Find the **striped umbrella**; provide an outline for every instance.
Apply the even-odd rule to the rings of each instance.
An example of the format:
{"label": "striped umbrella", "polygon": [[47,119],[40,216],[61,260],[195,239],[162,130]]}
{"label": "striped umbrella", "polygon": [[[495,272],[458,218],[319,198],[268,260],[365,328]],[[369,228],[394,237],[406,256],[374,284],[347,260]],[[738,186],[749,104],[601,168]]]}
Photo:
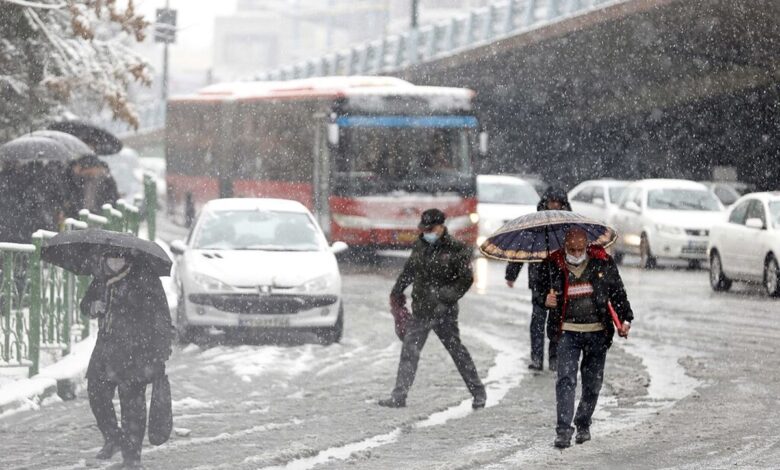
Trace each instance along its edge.
{"label": "striped umbrella", "polygon": [[545,260],[550,253],[563,248],[565,235],[570,228],[575,227],[582,229],[587,235],[590,244],[608,247],[618,238],[615,230],[607,225],[588,218],[574,212],[554,210],[546,210],[524,215],[506,223],[484,242],[480,247],[480,251],[487,257],[504,261],[515,261],[532,262]]}

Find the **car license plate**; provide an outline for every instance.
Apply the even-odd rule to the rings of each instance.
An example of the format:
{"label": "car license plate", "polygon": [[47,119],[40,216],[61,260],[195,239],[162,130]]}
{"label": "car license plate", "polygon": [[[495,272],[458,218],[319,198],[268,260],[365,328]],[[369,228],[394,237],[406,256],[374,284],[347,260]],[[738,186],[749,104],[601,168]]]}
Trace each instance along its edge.
{"label": "car license plate", "polygon": [[419,235],[415,232],[399,232],[396,236],[396,240],[401,243],[412,243],[416,241]]}
{"label": "car license plate", "polygon": [[284,317],[245,317],[247,318],[241,317],[243,318],[239,318],[239,326],[244,327],[285,327],[289,326],[289,319]]}

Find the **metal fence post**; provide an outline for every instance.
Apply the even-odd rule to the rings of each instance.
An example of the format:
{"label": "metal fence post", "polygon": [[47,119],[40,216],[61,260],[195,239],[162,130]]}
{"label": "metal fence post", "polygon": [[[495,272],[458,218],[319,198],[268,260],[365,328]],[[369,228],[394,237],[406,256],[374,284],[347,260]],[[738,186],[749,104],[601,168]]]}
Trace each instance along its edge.
{"label": "metal fence post", "polygon": [[29,377],[36,375],[39,371],[39,365],[41,330],[41,257],[42,237],[33,237],[32,241],[35,248],[30,257],[29,268],[28,270],[30,282],[29,303],[29,325],[28,348],[29,358],[32,363],[29,369]]}

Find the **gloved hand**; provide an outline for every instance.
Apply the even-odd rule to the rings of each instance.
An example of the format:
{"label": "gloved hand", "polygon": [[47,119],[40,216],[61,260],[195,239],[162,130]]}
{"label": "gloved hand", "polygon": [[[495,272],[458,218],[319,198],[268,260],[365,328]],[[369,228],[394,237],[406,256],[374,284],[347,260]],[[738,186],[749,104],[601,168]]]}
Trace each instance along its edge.
{"label": "gloved hand", "polygon": [[90,309],[89,313],[91,318],[96,318],[100,317],[104,315],[106,310],[106,303],[100,300],[95,300],[90,305]]}

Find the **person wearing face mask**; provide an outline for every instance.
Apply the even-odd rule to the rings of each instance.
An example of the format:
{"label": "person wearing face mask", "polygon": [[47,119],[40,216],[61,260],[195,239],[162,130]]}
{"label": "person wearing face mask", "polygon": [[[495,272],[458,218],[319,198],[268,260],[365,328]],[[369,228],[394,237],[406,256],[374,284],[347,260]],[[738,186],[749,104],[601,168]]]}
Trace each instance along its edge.
{"label": "person wearing face mask", "polygon": [[[146,429],[146,389],[148,384],[165,374],[165,361],[170,357],[173,328],[166,298],[159,278],[140,263],[134,263],[120,253],[107,253],[98,256],[91,262],[93,278],[80,305],[82,313],[98,320],[98,335],[86,373],[90,406],[105,443],[95,458],[108,460],[121,450],[124,468],[141,468],[141,448]],[[118,390],[121,409],[121,427],[118,423],[112,400]]]}
{"label": "person wearing face mask", "polygon": [[[607,351],[611,344],[616,329],[609,311],[608,302],[614,308],[622,325],[616,330],[620,336],[627,337],[634,317],[616,264],[602,247],[588,245],[587,233],[576,227],[569,230],[565,235],[564,249],[553,252],[541,266],[536,289],[539,293],[534,301],[548,307],[555,321],[558,344],[558,361],[556,389],[557,420],[555,446],[559,448],[569,448],[573,432],[572,419],[576,428],[576,443],[580,444],[590,440],[591,417],[595,409],[602,383]],[[581,370],[582,384],[581,398],[575,414],[574,405],[578,369]]]}
{"label": "person wearing face mask", "polygon": [[458,301],[469,289],[473,281],[471,262],[472,249],[449,235],[445,226],[445,214],[437,209],[428,209],[422,213],[419,229],[421,233],[391,292],[391,305],[405,305],[404,291],[409,285],[413,285],[411,318],[407,321],[395,386],[389,399],[379,400],[379,405],[394,408],[406,406],[407,395],[413,383],[422,349],[431,330],[437,335],[454,362],[473,398],[472,405],[474,409],[483,408],[486,403],[486,393],[470,354],[460,339],[458,321]]}
{"label": "person wearing face mask", "polygon": [[[557,363],[557,338],[554,332],[553,322],[548,319],[548,309],[542,304],[533,303],[530,325],[530,342],[531,348],[529,369],[537,371],[543,370],[545,333],[545,323],[547,323],[549,370],[555,371]],[[554,210],[572,211],[566,193],[563,189],[550,186],[543,194],[537,206],[537,211]],[[509,288],[513,288],[523,266],[522,262],[509,262],[506,267],[505,276],[506,283]],[[532,296],[536,297],[538,293],[534,292],[540,267],[539,263],[530,263],[528,269],[528,288],[532,290]]]}

